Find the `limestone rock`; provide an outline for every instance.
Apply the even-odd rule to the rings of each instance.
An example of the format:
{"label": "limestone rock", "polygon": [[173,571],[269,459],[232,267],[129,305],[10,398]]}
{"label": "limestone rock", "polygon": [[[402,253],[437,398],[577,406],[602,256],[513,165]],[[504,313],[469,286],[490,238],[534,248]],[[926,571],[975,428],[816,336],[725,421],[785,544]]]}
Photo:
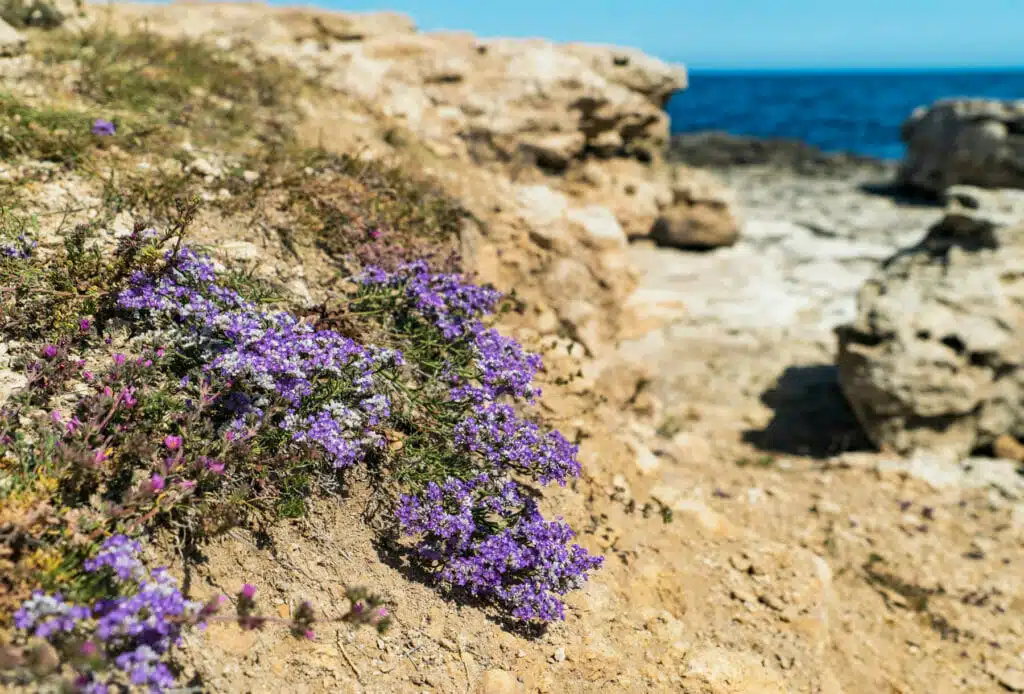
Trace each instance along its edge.
{"label": "limestone rock", "polygon": [[660,245],[686,249],[706,249],[732,245],[739,239],[739,231],[734,219],[730,215],[722,214],[714,208],[677,206],[663,213],[656,221],[649,236]]}
{"label": "limestone rock", "polygon": [[156,31],[172,36],[210,37],[224,49],[243,42],[259,45],[260,51],[295,66],[302,74],[403,120],[413,133],[429,142],[450,144],[461,139],[466,156],[478,162],[531,164],[559,172],[589,155],[657,157],[668,140],[669,126],[663,107],[670,95],[686,86],[686,70],[631,49],[596,45],[562,44],[536,39],[479,39],[461,32],[416,32],[414,22],[405,16],[388,13],[328,13],[303,9],[221,4],[200,7],[192,4],[170,4],[156,8],[118,7],[118,15],[131,24],[133,19],[149,18]]}
{"label": "limestone rock", "polygon": [[993,444],[993,453],[999,458],[1024,462],[1024,443],[1022,443],[1012,436],[1004,434],[996,438]]}
{"label": "limestone rock", "polygon": [[565,50],[583,59],[589,67],[611,82],[621,85],[646,97],[659,108],[663,108],[672,94],[687,87],[688,77],[685,68],[679,65],[667,64],[635,49],[613,46],[577,44],[566,45]]}
{"label": "limestone rock", "polygon": [[1024,435],[1024,283],[1020,280],[1024,261],[1024,224],[1006,225],[1005,215],[989,212],[994,195],[981,190],[970,194],[975,210],[953,199],[945,216],[918,245],[902,250],[885,263],[859,292],[857,317],[852,323],[839,327],[838,367],[841,386],[870,439],[880,447],[905,453],[919,449],[959,458],[1007,433],[1018,438]]}
{"label": "limestone rock", "polygon": [[17,31],[7,23],[0,19],[0,57],[10,57],[19,55],[24,52],[26,45],[26,39]]}
{"label": "limestone rock", "polygon": [[733,245],[739,238],[741,222],[734,210],[734,204],[731,192],[708,172],[680,167],[676,172],[672,188],[673,196],[673,205],[659,216],[650,232],[650,238],[660,245],[689,249],[711,248]]}
{"label": "limestone rock", "polygon": [[624,248],[627,243],[627,237],[620,224],[611,211],[604,207],[596,205],[592,205],[582,208],[576,208],[569,211],[567,215],[569,222],[580,230],[584,243],[594,247]]}
{"label": "limestone rock", "polygon": [[916,110],[903,125],[901,135],[908,149],[899,174],[900,182],[934,193],[940,193],[953,184],[968,184],[989,187],[1024,188],[1024,100],[1008,101],[977,99],[946,99]]}

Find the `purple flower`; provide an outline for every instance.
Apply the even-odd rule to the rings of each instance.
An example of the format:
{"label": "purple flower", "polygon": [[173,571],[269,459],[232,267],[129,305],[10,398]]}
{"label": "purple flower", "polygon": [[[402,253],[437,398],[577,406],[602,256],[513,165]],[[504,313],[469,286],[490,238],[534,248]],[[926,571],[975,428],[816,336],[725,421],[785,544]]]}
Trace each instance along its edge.
{"label": "purple flower", "polygon": [[[578,545],[570,543],[575,534],[563,521],[545,521],[532,500],[522,494],[514,481],[499,483],[486,474],[469,481],[449,480],[441,487],[431,482],[420,496],[403,496],[397,515],[404,533],[418,537],[417,553],[434,565],[435,576],[440,583],[465,589],[472,594],[490,598],[507,606],[515,617],[525,620],[551,621],[565,618],[560,596],[581,586],[590,572],[600,566],[602,559],[591,555]],[[486,523],[482,521],[483,513],[491,517]]]}
{"label": "purple flower", "polygon": [[[323,452],[334,467],[343,469],[361,461],[369,450],[382,446],[383,438],[374,429],[390,416],[390,400],[376,389],[376,373],[400,365],[402,356],[395,351],[364,346],[331,330],[318,331],[287,312],[264,312],[235,292],[218,285],[212,262],[185,247],[174,256],[166,256],[173,270],[155,278],[138,272],[118,298],[121,307],[147,313],[154,320],[167,322],[203,346],[208,367],[237,384],[225,404],[235,415],[235,427],[242,428],[247,421],[261,421],[265,413],[261,403],[269,396],[282,397],[290,406],[280,426],[290,433],[293,443],[308,445]],[[347,386],[328,403],[314,403],[317,385],[328,379]]]}
{"label": "purple flower", "polygon": [[43,348],[42,353],[43,357],[49,360],[55,358],[58,352],[58,347],[52,344],[48,344]]}
{"label": "purple flower", "polygon": [[101,118],[96,118],[92,126],[91,131],[94,135],[103,136],[111,136],[115,134],[116,130],[114,123],[108,120]]}
{"label": "purple flower", "polygon": [[242,586],[241,594],[245,599],[249,600],[253,600],[256,592],[256,587],[247,583]]}
{"label": "purple flower", "polygon": [[171,451],[176,451],[182,447],[182,437],[175,435],[166,435],[163,441],[164,446]]}
{"label": "purple flower", "polygon": [[25,260],[32,256],[35,249],[38,245],[37,241],[23,234],[18,236],[14,244],[0,244],[0,258],[7,258],[15,260]]}
{"label": "purple flower", "polygon": [[94,572],[103,567],[109,567],[117,576],[122,581],[138,576],[142,570],[142,564],[138,557],[141,552],[141,545],[123,535],[114,535],[105,541],[97,555],[84,563],[84,568],[90,572]]}
{"label": "purple flower", "polygon": [[91,326],[91,322],[89,318],[82,318],[79,322],[79,327],[80,331],[84,333],[89,331]]}
{"label": "purple flower", "polygon": [[165,488],[166,483],[164,477],[158,474],[153,474],[150,481],[150,487],[153,492],[159,492]]}

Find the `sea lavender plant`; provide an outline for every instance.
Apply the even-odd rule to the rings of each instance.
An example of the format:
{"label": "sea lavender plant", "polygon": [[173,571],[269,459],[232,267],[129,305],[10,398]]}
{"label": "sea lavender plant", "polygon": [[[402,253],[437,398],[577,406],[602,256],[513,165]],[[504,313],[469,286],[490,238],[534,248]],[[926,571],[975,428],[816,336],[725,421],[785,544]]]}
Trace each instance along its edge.
{"label": "sea lavender plant", "polygon": [[212,262],[186,247],[166,255],[167,268],[159,274],[137,272],[119,298],[119,306],[145,315],[174,329],[208,369],[233,380],[244,397],[238,399],[240,417],[265,415],[259,403],[270,396],[281,396],[288,404],[286,412],[277,424],[297,443],[318,446],[335,468],[346,468],[362,460],[367,452],[380,447],[385,441],[375,429],[389,415],[390,400],[378,385],[377,373],[401,365],[403,356],[397,351],[367,347],[330,330],[316,330],[286,311],[264,311],[235,292],[220,285]]}
{"label": "sea lavender plant", "polygon": [[424,264],[414,261],[391,273],[372,267],[361,275],[357,306],[372,313],[377,306],[388,306],[396,329],[413,342],[434,347],[434,353],[415,347],[408,350],[425,360],[444,363],[437,376],[448,386],[444,422],[450,422],[450,443],[462,463],[456,468],[462,475],[429,479],[411,494],[402,495],[397,516],[403,534],[418,539],[413,552],[432,569],[438,582],[498,602],[516,618],[545,622],[565,617],[560,596],[581,585],[602,562],[571,541],[575,534],[562,520],[546,521],[512,476],[524,476],[544,484],[555,482],[563,485],[580,474],[576,447],[561,435],[517,414],[514,401],[531,402],[539,392],[533,381],[541,366],[540,356],[526,352],[517,342],[485,326],[482,318],[496,309],[501,297],[496,291],[467,284],[460,276],[431,274]]}
{"label": "sea lavender plant", "polygon": [[[254,585],[245,584],[236,597],[236,616],[230,617],[218,614],[226,599],[219,595],[205,602],[191,601],[183,596],[175,579],[162,567],[147,571],[140,558],[141,544],[121,534],[107,538],[93,558],[85,562],[83,568],[98,580],[112,580],[116,586],[112,597],[95,600],[88,604],[71,604],[59,593],[50,595],[37,590],[14,614],[14,626],[26,636],[45,641],[56,650],[57,657],[75,672],[73,690],[89,694],[105,694],[132,686],[157,694],[175,687],[175,676],[168,657],[174,648],[181,645],[183,630],[194,627],[203,628],[210,620],[232,620],[244,629],[259,629],[270,623],[287,623],[293,636],[314,639],[315,613],[310,602],[301,602],[290,620],[260,616],[257,611]],[[390,625],[390,617],[379,596],[354,586],[345,590],[350,602],[349,610],[335,621],[374,626],[381,633]],[[14,650],[4,653],[14,664],[20,659]]]}
{"label": "sea lavender plant", "polygon": [[575,534],[562,520],[546,521],[516,482],[484,475],[468,481],[450,479],[443,484],[429,483],[420,495],[403,495],[397,515],[404,531],[420,537],[416,552],[421,558],[438,567],[437,578],[445,584],[464,588],[474,595],[496,599],[507,607],[513,616],[520,619],[547,621],[564,618],[564,608],[558,597],[582,585],[590,571],[600,566],[603,559],[589,555],[580,545],[569,544]]}
{"label": "sea lavender plant", "polygon": [[184,599],[175,580],[163,569],[145,570],[139,558],[142,546],[120,534],[108,539],[95,557],[84,564],[86,572],[109,576],[121,584],[121,596],[99,600],[91,605],[68,605],[59,593],[51,596],[38,591],[14,614],[17,628],[37,638],[46,640],[65,656],[69,663],[77,666],[76,689],[85,692],[107,692],[110,685],[130,684],[159,693],[174,685],[174,676],[166,661],[167,652],[180,643],[182,627],[197,623],[204,614],[204,605]]}

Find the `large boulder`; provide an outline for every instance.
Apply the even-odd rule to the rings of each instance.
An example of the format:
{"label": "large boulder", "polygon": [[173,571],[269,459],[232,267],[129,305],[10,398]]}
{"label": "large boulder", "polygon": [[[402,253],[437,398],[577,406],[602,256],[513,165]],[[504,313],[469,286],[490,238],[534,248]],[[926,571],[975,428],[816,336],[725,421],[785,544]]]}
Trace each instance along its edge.
{"label": "large boulder", "polygon": [[1008,101],[977,99],[950,99],[938,101],[933,106],[917,108],[902,127],[902,138],[908,148],[898,176],[901,183],[933,193],[940,193],[951,185],[964,184],[995,188],[1024,188],[1024,100]]}
{"label": "large boulder", "polygon": [[837,330],[839,341],[838,366],[841,386],[870,439],[881,448],[904,453],[920,450],[960,457],[1005,435],[1024,436],[1024,222],[1024,194],[958,187],[951,190],[946,214],[918,245],[902,250],[885,262],[859,292],[857,319]]}

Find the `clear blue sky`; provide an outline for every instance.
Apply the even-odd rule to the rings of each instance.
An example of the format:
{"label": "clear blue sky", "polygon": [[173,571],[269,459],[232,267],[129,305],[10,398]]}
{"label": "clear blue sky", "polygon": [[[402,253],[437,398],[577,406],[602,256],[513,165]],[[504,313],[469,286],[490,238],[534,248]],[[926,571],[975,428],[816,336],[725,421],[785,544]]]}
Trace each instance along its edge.
{"label": "clear blue sky", "polygon": [[465,29],[483,36],[541,36],[558,40],[573,40],[634,45],[663,58],[684,62],[691,68],[870,68],[1024,66],[1024,0],[327,0],[311,0],[320,6],[351,11],[390,9],[409,13],[422,29]]}

